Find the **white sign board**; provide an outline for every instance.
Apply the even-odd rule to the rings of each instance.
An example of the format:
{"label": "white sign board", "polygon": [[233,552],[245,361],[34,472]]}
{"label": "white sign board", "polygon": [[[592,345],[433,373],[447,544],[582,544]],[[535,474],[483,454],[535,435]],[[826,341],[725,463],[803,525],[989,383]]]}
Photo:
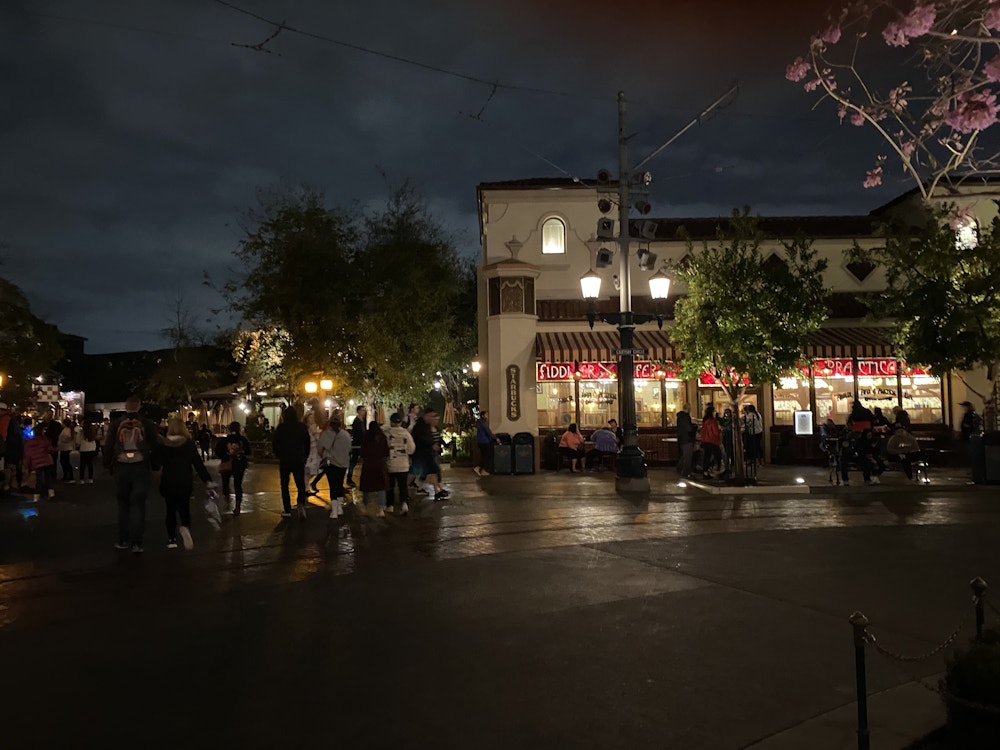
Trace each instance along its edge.
{"label": "white sign board", "polygon": [[794,415],[795,435],[812,435],[814,431],[813,418],[812,411],[806,410],[804,411],[795,411]]}

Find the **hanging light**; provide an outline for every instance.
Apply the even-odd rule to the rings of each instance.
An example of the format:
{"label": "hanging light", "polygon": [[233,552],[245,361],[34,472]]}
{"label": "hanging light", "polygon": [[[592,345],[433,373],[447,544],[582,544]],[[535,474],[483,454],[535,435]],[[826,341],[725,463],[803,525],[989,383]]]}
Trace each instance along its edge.
{"label": "hanging light", "polygon": [[651,299],[667,299],[671,283],[671,279],[661,271],[657,271],[648,279]]}
{"label": "hanging light", "polygon": [[333,384],[332,380],[328,379],[324,379],[320,381],[320,388],[325,391],[333,390]]}
{"label": "hanging light", "polygon": [[585,300],[597,300],[600,294],[601,278],[592,268],[580,278],[582,294]]}
{"label": "hanging light", "polygon": [[305,382],[304,389],[306,393],[316,393],[318,389],[317,383],[312,381]]}

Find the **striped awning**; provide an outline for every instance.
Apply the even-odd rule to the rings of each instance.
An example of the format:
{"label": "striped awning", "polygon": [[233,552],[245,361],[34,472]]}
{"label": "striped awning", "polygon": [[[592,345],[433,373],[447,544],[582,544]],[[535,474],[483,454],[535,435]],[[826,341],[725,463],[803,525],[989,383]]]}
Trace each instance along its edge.
{"label": "striped awning", "polygon": [[[539,360],[547,362],[602,362],[613,361],[618,358],[613,352],[620,347],[620,337],[616,329],[603,331],[541,332],[536,334],[536,355]],[[666,332],[657,330],[637,330],[634,334],[634,347],[647,349],[649,354],[636,359],[661,360],[675,361],[677,355]]]}
{"label": "striped awning", "polygon": [[536,334],[536,356],[543,362],[573,362],[577,361],[598,362],[610,361],[614,359],[613,350],[620,347],[618,332],[609,330],[605,331],[542,332]]}
{"label": "striped awning", "polygon": [[889,339],[889,329],[873,327],[847,327],[843,328],[823,328],[808,336],[804,353],[808,358],[893,357],[894,351]]}

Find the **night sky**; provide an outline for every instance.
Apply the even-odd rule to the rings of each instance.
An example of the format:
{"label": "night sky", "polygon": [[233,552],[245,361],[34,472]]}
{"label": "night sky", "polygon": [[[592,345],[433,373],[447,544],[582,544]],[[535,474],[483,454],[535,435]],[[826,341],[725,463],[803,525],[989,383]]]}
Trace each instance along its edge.
{"label": "night sky", "polygon": [[[172,304],[179,295],[202,322],[216,301],[201,282],[205,271],[220,282],[230,275],[240,216],[255,203],[255,189],[282,183],[314,185],[340,205],[379,206],[387,194],[386,182],[414,181],[464,253],[478,252],[475,187],[478,182],[547,176],[592,177],[601,166],[616,167],[616,91],[629,97],[634,159],[648,154],[739,79],[741,93],[734,103],[688,133],[646,167],[653,173],[653,216],[720,216],[743,204],[764,215],[865,213],[911,187],[892,171],[885,187],[866,191],[860,184],[879,147],[860,130],[838,124],[831,104],[812,109],[815,99],[784,79],[785,65],[806,50],[810,34],[822,27],[826,2],[679,2],[635,0],[626,4],[581,0],[493,3],[380,0],[361,2],[233,0],[233,4],[299,29],[461,74],[436,72],[285,30],[258,52],[235,44],[260,44],[275,28],[211,0],[5,0],[0,6],[0,62],[4,90],[0,114],[0,242],[4,244],[1,274],[23,288],[37,314],[68,332],[88,337],[89,353],[161,347]],[[545,91],[497,88],[468,77]]]}

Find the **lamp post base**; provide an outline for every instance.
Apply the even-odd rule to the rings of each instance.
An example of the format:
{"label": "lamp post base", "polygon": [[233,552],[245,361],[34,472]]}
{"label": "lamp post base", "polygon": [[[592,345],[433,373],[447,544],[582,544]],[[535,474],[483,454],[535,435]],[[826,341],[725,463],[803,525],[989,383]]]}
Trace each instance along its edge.
{"label": "lamp post base", "polygon": [[617,468],[616,485],[616,490],[620,492],[650,492],[650,484],[643,452],[633,445],[626,445],[619,454],[616,463]]}

